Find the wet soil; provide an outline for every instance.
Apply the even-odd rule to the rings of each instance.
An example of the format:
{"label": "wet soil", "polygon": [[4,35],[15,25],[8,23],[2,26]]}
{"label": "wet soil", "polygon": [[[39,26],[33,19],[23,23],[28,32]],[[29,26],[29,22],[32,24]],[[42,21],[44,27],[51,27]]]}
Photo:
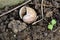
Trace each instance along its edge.
{"label": "wet soil", "polygon": [[[22,19],[20,19],[19,12],[19,10],[20,8],[17,9],[8,14],[1,17],[0,18],[0,40],[60,40],[60,1],[58,0],[44,0],[44,6],[45,4],[43,11],[44,11],[43,14],[44,12],[43,16],[44,14],[44,19],[35,24],[36,25],[28,24],[24,23]],[[25,5],[26,6],[28,6],[32,8],[37,12],[38,18],[36,21],[40,20],[42,17],[40,16],[42,16],[41,12],[42,14],[41,9],[41,1],[43,0],[32,0],[31,2]],[[48,30],[47,25],[48,27],[48,23],[52,20],[50,19],[55,18],[57,20],[57,24],[54,26],[53,30]],[[0,15],[5,12],[6,12],[11,9],[15,7],[16,6],[8,7],[8,6],[0,10]],[[52,5],[52,6],[51,7],[51,5]]]}

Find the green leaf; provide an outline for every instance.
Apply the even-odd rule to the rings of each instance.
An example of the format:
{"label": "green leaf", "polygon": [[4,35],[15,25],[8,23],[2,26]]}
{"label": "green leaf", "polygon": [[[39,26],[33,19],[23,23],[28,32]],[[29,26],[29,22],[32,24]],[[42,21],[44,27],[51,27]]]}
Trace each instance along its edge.
{"label": "green leaf", "polygon": [[51,24],[54,25],[56,24],[56,20],[54,19],[52,19]]}
{"label": "green leaf", "polygon": [[49,24],[48,27],[49,30],[52,30],[53,29],[53,25]]}

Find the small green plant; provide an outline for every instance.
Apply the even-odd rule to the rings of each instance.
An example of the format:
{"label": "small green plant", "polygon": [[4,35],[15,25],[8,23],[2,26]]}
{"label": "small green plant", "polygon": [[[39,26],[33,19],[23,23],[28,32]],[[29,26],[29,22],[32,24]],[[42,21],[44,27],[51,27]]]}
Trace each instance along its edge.
{"label": "small green plant", "polygon": [[48,29],[51,30],[52,30],[54,25],[56,24],[56,20],[54,19],[52,19],[50,23],[48,25]]}
{"label": "small green plant", "polygon": [[56,20],[54,19],[52,19],[51,24],[54,25],[56,24]]}
{"label": "small green plant", "polygon": [[53,25],[49,24],[48,27],[49,30],[52,30],[53,29]]}

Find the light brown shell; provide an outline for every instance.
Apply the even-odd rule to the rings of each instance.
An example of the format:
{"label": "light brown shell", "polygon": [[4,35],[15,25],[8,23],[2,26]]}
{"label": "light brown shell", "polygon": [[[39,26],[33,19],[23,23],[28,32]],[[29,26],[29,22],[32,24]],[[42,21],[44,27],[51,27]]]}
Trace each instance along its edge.
{"label": "light brown shell", "polygon": [[[37,17],[37,14],[34,9],[33,9],[29,7],[24,6],[20,9],[19,14],[21,19],[23,19],[23,21],[29,24],[35,21],[36,21]],[[26,11],[26,15],[25,13]],[[25,15],[24,16],[24,14],[25,14]]]}

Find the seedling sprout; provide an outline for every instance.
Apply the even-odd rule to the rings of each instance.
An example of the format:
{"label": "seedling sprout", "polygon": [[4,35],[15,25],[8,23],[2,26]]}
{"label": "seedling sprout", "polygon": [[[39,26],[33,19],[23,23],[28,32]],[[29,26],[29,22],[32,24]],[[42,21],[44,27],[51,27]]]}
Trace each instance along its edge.
{"label": "seedling sprout", "polygon": [[54,19],[52,19],[50,23],[48,25],[48,29],[51,30],[52,30],[54,25],[56,24],[56,20]]}

